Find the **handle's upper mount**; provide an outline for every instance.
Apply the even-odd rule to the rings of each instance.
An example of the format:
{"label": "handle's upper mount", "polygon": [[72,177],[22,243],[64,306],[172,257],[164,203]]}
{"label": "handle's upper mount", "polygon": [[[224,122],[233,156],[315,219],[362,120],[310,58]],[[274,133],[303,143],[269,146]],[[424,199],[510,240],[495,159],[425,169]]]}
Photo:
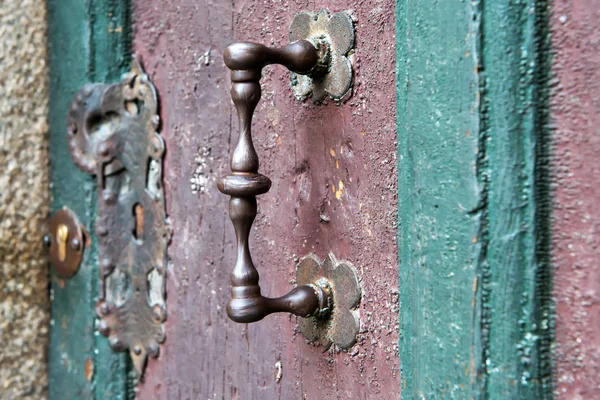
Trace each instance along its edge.
{"label": "handle's upper mount", "polygon": [[354,19],[351,11],[338,12],[332,15],[326,8],[317,13],[305,11],[298,13],[291,24],[289,38],[291,42],[304,39],[313,43],[319,50],[321,62],[319,66],[313,73],[305,74],[292,73],[292,88],[297,99],[302,101],[309,97],[317,104],[321,103],[328,97],[337,102],[344,101],[352,95],[353,75],[353,57],[355,42]]}

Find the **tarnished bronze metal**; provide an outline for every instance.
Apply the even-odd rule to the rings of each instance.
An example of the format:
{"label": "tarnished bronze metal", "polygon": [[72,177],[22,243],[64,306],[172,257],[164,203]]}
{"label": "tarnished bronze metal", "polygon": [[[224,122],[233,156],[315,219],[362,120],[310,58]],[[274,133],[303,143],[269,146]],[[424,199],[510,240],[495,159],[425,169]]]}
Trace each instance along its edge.
{"label": "tarnished bronze metal", "polygon": [[[227,314],[233,321],[244,323],[259,321],[267,315],[276,312],[288,312],[304,318],[311,317],[328,320],[327,316],[346,315],[331,310],[335,306],[331,283],[324,275],[313,281],[305,281],[287,294],[278,298],[269,298],[262,296],[259,284],[259,275],[252,261],[248,240],[252,225],[257,213],[257,205],[256,196],[266,193],[270,188],[271,182],[268,177],[258,173],[259,159],[252,142],[251,129],[252,116],[261,96],[260,80],[263,67],[269,64],[281,64],[297,74],[313,74],[317,76],[327,75],[331,58],[328,48],[323,50],[324,42],[301,39],[278,49],[269,48],[260,44],[252,43],[233,43],[224,52],[224,62],[231,70],[232,83],[231,96],[238,112],[240,133],[230,163],[232,173],[218,180],[218,188],[222,193],[230,195],[229,212],[236,233],[237,245],[237,261],[231,276],[231,298],[227,305]],[[339,325],[339,317],[334,324]],[[341,344],[347,343],[340,339]]]}
{"label": "tarnished bronze metal", "polygon": [[[128,349],[139,377],[142,378],[148,354],[155,359],[159,354],[159,344],[165,340],[164,322],[166,317],[165,286],[167,259],[166,249],[170,236],[162,186],[162,161],[165,148],[162,137],[158,132],[159,122],[157,96],[155,88],[134,55],[130,72],[124,75],[120,82],[113,84],[90,84],[83,87],[76,95],[70,109],[67,138],[74,163],[89,174],[96,176],[98,191],[98,208],[95,226],[99,251],[99,290],[96,310],[99,318],[98,328],[101,334],[108,337],[114,351],[123,351]],[[80,247],[81,243],[71,241],[71,248]]]}
{"label": "tarnished bronze metal", "polygon": [[[63,208],[52,215],[49,222],[49,231],[44,238],[44,242],[49,252],[49,257],[52,265],[57,275],[63,278],[70,278],[77,272],[81,263],[83,256],[83,246],[85,239],[83,228],[76,215],[69,209]],[[77,243],[77,246],[72,246],[72,243]]]}
{"label": "tarnished bronze metal", "polygon": [[338,12],[332,15],[326,8],[317,13],[306,11],[301,12],[296,15],[290,27],[289,39],[293,42],[299,40],[306,39],[318,46],[321,61],[315,71],[308,74],[292,73],[292,88],[297,99],[304,100],[310,96],[315,103],[321,103],[328,97],[337,102],[343,101],[351,96],[353,79],[353,56],[355,41],[354,20],[351,12],[347,11]]}
{"label": "tarnished bronze metal", "polygon": [[322,307],[321,300],[326,297],[319,287],[305,285],[297,287],[283,297],[277,298],[267,298],[262,296],[259,284],[259,275],[252,262],[248,241],[249,234],[257,212],[256,196],[267,192],[271,184],[269,178],[258,173],[259,163],[258,156],[253,146],[251,134],[251,121],[254,110],[261,97],[260,79],[263,66],[270,64],[281,64],[298,73],[308,73],[316,67],[319,60],[317,48],[308,40],[300,40],[280,49],[274,49],[255,43],[235,43],[227,47],[224,53],[224,61],[231,70],[232,86],[231,95],[239,116],[240,134],[238,142],[231,158],[231,174],[219,179],[218,186],[220,191],[231,196],[229,207],[229,213],[236,232],[238,258],[231,276],[232,296],[226,307],[228,316],[234,321],[244,323],[257,321],[274,312],[289,312],[302,317],[310,316]]}
{"label": "tarnished bronze metal", "polygon": [[322,313],[318,313],[311,317],[303,318],[300,323],[300,329],[302,333],[310,342],[328,348],[332,343],[343,349],[348,349],[355,343],[359,330],[359,317],[357,308],[362,295],[357,275],[354,268],[346,261],[337,261],[333,254],[329,254],[327,258],[322,262],[314,255],[309,255],[303,258],[297,266],[296,279],[298,285],[308,285],[316,283],[322,285],[326,284],[331,292],[329,299],[331,303]]}

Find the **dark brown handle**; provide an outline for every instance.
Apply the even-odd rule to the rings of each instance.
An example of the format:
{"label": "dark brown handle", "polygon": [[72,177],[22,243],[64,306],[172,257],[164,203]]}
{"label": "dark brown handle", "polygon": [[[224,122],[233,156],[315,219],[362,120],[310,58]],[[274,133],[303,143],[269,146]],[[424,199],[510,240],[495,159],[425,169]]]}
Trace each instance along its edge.
{"label": "dark brown handle", "polygon": [[248,241],[252,225],[257,213],[256,196],[267,192],[270,188],[271,182],[269,178],[258,173],[259,159],[252,142],[251,131],[252,116],[261,96],[260,80],[263,67],[269,64],[280,64],[297,73],[306,74],[318,67],[320,59],[317,47],[307,40],[299,40],[279,49],[275,49],[254,43],[234,43],[227,47],[224,53],[224,60],[231,73],[232,84],[231,95],[238,113],[240,132],[238,142],[233,152],[230,164],[232,173],[218,180],[218,188],[222,193],[230,195],[229,212],[236,233],[237,245],[237,261],[231,276],[231,298],[227,305],[227,314],[234,321],[244,323],[259,321],[267,315],[276,312],[288,312],[303,317],[314,315],[327,304],[327,292],[318,285],[305,285],[297,287],[284,296],[277,298],[262,297],[259,282],[259,275],[252,261]]}

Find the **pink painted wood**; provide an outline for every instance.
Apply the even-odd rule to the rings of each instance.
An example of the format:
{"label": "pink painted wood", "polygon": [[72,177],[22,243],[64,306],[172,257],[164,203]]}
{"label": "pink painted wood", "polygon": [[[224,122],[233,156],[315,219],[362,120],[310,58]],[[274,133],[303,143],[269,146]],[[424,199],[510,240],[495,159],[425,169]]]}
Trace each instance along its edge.
{"label": "pink painted wood", "polygon": [[554,293],[556,305],[556,326],[555,331],[557,346],[554,362],[557,399],[596,399],[600,397],[600,193],[600,9],[596,0],[582,0],[564,1],[554,0],[553,4],[552,27],[552,42],[555,55],[553,62],[554,77],[558,82],[552,100],[552,114],[555,127],[554,138],[554,178],[553,245],[555,269],[554,278]]}
{"label": "pink painted wood", "polygon": [[[145,382],[139,386],[139,399],[330,399],[334,398],[397,399],[400,394],[398,344],[398,279],[396,231],[397,184],[396,161],[394,0],[275,1],[134,0],[135,46],[161,95],[162,132],[167,144],[165,179],[168,211],[174,232],[169,254],[167,339],[158,361],[149,363]],[[222,60],[222,50],[232,41],[249,40],[276,47],[287,43],[289,26],[295,13],[304,10],[318,11],[326,6],[332,11],[355,9],[357,20],[356,80],[354,97],[340,107],[332,103],[322,106],[299,102],[292,97],[289,75],[282,67],[265,67],[262,100],[257,107],[253,134],[261,162],[260,172],[270,177],[274,183],[269,193],[258,198],[259,212],[251,238],[252,251],[265,296],[279,296],[294,287],[295,259],[313,251],[322,259],[330,252],[356,266],[365,291],[360,309],[362,327],[358,344],[348,352],[326,352],[305,342],[292,315],[276,314],[254,324],[236,324],[226,317],[225,306],[229,297],[229,276],[234,260],[234,233],[227,215],[228,198],[217,191],[216,179],[229,171],[230,144],[234,142],[238,124],[230,98],[229,72]]]}

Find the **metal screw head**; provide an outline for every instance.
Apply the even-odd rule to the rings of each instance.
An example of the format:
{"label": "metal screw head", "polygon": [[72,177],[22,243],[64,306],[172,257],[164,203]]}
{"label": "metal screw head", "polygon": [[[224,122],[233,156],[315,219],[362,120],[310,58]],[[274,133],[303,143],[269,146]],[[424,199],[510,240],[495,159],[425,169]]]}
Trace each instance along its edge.
{"label": "metal screw head", "polygon": [[107,303],[103,303],[100,307],[100,311],[102,315],[106,315],[109,314],[110,308]]}
{"label": "metal screw head", "polygon": [[112,337],[110,338],[109,339],[109,343],[111,347],[114,351],[123,351],[124,349],[124,345],[122,341],[118,338],[116,337]]}
{"label": "metal screw head", "polygon": [[101,320],[98,326],[98,329],[101,334],[106,337],[110,333],[110,329],[106,322]]}
{"label": "metal screw head", "polygon": [[108,235],[108,231],[105,226],[97,225],[96,228],[96,234],[101,237],[104,237]]}
{"label": "metal screw head", "polygon": [[163,322],[166,318],[166,314],[164,309],[159,305],[154,305],[153,310],[153,316],[157,322]]}
{"label": "metal screw head", "polygon": [[136,355],[140,355],[142,351],[141,347],[139,345],[135,345],[133,351]]}
{"label": "metal screw head", "polygon": [[152,343],[148,346],[148,350],[147,348],[149,355],[153,358],[157,358],[159,355],[160,349],[157,343]]}
{"label": "metal screw head", "polygon": [[101,143],[98,147],[98,153],[100,156],[107,157],[110,153],[110,148],[108,143],[104,142],[105,143]]}
{"label": "metal screw head", "polygon": [[73,238],[71,242],[71,247],[73,250],[78,251],[81,249],[81,245],[80,241],[76,238]]}
{"label": "metal screw head", "polygon": [[44,245],[46,248],[50,248],[51,244],[51,238],[49,234],[45,234],[47,235],[44,235],[43,240]]}

